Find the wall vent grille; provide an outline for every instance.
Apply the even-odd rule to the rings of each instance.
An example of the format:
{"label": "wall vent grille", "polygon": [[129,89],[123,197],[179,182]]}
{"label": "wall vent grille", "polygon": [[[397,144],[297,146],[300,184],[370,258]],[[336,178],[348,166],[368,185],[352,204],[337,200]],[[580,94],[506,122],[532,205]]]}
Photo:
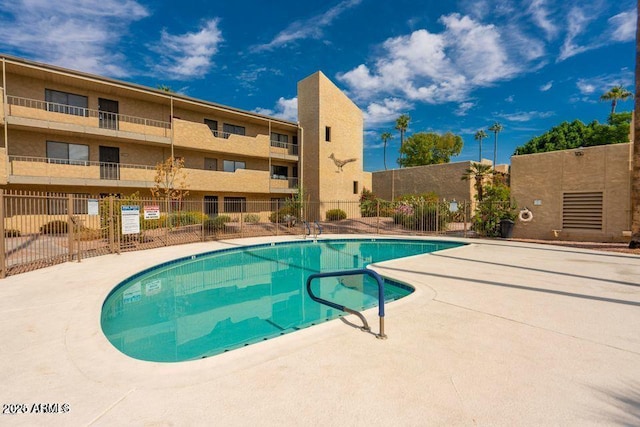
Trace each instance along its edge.
{"label": "wall vent grille", "polygon": [[562,219],[563,229],[581,229],[602,230],[603,204],[603,192],[582,192],[580,193],[563,193],[563,214]]}

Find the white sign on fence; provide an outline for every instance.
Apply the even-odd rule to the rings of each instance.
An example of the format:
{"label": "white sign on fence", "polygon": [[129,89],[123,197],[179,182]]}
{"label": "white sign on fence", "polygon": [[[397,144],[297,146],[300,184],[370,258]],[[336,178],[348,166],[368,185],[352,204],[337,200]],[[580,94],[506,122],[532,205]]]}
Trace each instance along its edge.
{"label": "white sign on fence", "polygon": [[145,205],[144,208],[144,219],[160,219],[160,209],[158,205]]}
{"label": "white sign on fence", "polygon": [[122,233],[123,235],[130,234],[136,234],[140,233],[140,227],[139,206],[134,206],[126,205],[121,207],[121,215]]}
{"label": "white sign on fence", "polygon": [[88,199],[87,204],[88,202],[88,206],[87,211],[88,215],[99,215],[99,203],[97,199]]}

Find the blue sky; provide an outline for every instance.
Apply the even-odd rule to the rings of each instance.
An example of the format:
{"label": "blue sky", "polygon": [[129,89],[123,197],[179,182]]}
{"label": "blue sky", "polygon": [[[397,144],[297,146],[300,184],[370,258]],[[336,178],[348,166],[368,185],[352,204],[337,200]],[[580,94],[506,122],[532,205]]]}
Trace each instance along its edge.
{"label": "blue sky", "polygon": [[[365,116],[365,170],[383,169],[381,133],[389,130],[394,136],[387,149],[387,166],[394,167],[400,140],[393,123],[402,112],[412,116],[408,134],[422,131],[453,132],[464,137],[464,150],[455,160],[477,160],[479,153],[473,134],[498,120],[505,128],[498,138],[498,163],[507,163],[515,147],[565,120],[606,121],[611,106],[598,101],[601,94],[618,83],[633,91],[636,12],[635,1],[485,0],[393,0],[292,1],[286,0],[176,1],[124,0],[0,0],[0,52],[150,86],[165,84],[185,95],[296,121],[296,82],[320,69],[361,107]],[[483,142],[483,157],[493,159],[493,136]],[[619,105],[618,111],[632,110],[632,100]]]}

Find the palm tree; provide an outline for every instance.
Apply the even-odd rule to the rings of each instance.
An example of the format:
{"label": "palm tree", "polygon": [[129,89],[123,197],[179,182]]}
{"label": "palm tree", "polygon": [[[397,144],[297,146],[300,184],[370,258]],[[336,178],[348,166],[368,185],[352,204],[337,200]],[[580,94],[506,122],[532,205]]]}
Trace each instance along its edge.
{"label": "palm tree", "polygon": [[384,146],[383,157],[384,169],[387,170],[386,159],[386,155],[387,141],[392,138],[392,134],[388,132],[385,132],[381,134],[381,139],[383,140]]}
{"label": "palm tree", "polygon": [[[640,13],[637,18],[636,43],[636,58],[635,81],[635,99],[633,141],[632,168],[631,187],[632,229],[631,241],[630,239],[629,248],[634,249],[640,248],[640,144],[637,139],[640,134],[640,99],[638,94],[640,93]],[[638,7],[640,11],[640,0],[638,0]]]}
{"label": "palm tree", "polygon": [[396,121],[396,124],[395,129],[399,131],[401,140],[400,149],[401,151],[404,144],[404,139],[405,133],[408,127],[408,125],[411,119],[409,115],[405,114],[401,114]]}
{"label": "palm tree", "polygon": [[481,129],[482,130],[477,131],[474,136],[474,139],[479,141],[479,157],[478,161],[481,162],[482,160],[482,140],[488,137],[485,131]]}
{"label": "palm tree", "polygon": [[480,163],[471,163],[470,167],[464,171],[465,172],[461,178],[463,180],[468,180],[475,179],[475,184],[477,195],[477,199],[480,203],[483,199],[483,182],[485,177],[491,173],[491,166],[486,164]]}
{"label": "palm tree", "polygon": [[600,100],[603,101],[611,101],[612,108],[611,110],[611,114],[614,114],[619,99],[623,101],[629,99],[634,95],[630,92],[620,85],[616,85],[608,91],[601,95]]}
{"label": "palm tree", "polygon": [[503,130],[503,126],[499,123],[498,122],[494,122],[494,124],[488,128],[488,130],[494,133],[494,151],[493,166],[495,172],[495,170],[497,153],[497,149],[498,133],[499,133]]}

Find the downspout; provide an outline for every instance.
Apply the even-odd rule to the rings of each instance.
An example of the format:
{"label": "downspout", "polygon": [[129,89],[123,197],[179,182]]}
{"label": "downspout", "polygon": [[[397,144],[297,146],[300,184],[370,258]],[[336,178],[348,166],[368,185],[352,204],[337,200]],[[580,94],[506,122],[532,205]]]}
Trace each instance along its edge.
{"label": "downspout", "polygon": [[303,160],[304,140],[304,131],[303,127],[301,127],[298,121],[299,137],[299,168],[298,172],[299,176],[299,188],[304,188],[304,183],[303,179],[304,175],[304,164]]}
{"label": "downspout", "polygon": [[10,166],[8,144],[8,124],[7,120],[8,102],[7,92],[6,77],[6,62],[4,56],[2,59],[2,76],[3,98],[3,112],[4,134],[4,139],[6,159],[6,172],[7,184],[9,180]]}
{"label": "downspout", "polygon": [[170,98],[170,118],[171,132],[170,136],[171,144],[171,157],[172,163],[175,159],[174,154],[174,125],[175,127],[174,118],[174,110],[173,101],[174,99],[172,95]]}
{"label": "downspout", "polygon": [[271,129],[272,131],[271,124],[272,124],[270,119],[268,119],[268,131],[269,151],[268,172],[268,181],[270,197],[271,197],[271,193],[272,189],[271,186],[272,166],[271,145]]}

